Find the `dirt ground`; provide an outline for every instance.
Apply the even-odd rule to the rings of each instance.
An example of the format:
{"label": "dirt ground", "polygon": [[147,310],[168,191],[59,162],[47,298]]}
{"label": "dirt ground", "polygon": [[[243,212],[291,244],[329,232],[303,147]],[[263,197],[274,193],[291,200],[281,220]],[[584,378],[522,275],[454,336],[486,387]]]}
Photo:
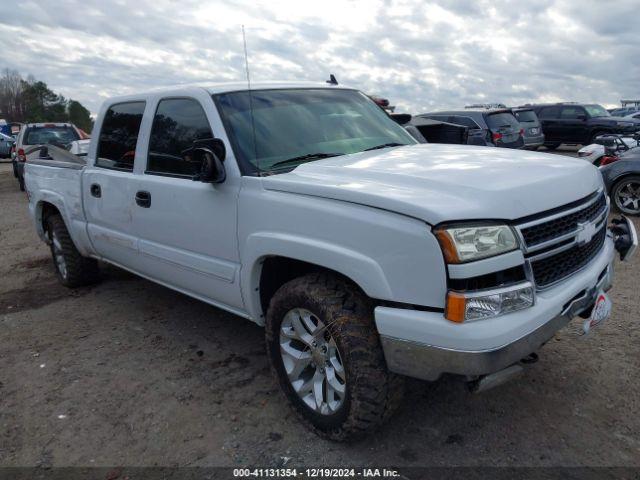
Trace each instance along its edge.
{"label": "dirt ground", "polygon": [[640,258],[627,265],[617,264],[616,285],[612,291],[613,317],[593,335],[579,338],[575,323],[541,350],[540,361],[516,381],[478,395],[469,394],[461,382],[448,378],[432,384],[412,381],[403,406],[390,423],[372,437],[354,444],[334,444],[317,438],[298,423],[270,375],[264,350],[262,329],[252,323],[112,267],[103,267],[103,281],[94,287],[69,290],[57,284],[47,247],[39,241],[28,217],[27,200],[12,175],[9,163],[0,166],[0,466],[284,466],[478,466],[640,466],[640,347],[638,274]]}

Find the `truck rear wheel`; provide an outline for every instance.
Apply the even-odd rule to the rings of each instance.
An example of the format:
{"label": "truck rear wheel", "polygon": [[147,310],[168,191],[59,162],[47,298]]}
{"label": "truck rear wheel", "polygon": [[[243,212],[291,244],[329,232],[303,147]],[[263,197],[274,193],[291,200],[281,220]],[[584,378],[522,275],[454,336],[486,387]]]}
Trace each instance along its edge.
{"label": "truck rear wheel", "polygon": [[266,324],[267,349],[271,365],[282,390],[300,419],[320,436],[337,441],[345,441],[363,436],[380,426],[391,414],[401,401],[404,383],[403,379],[387,370],[382,348],[373,321],[373,303],[353,285],[338,277],[326,274],[309,274],[286,283],[276,293],[270,302]]}
{"label": "truck rear wheel", "polygon": [[76,248],[70,236],[62,217],[58,214],[54,214],[46,217],[46,229],[55,269],[58,277],[62,284],[71,288],[89,284],[96,282],[99,274],[97,261],[94,259],[83,257]]}

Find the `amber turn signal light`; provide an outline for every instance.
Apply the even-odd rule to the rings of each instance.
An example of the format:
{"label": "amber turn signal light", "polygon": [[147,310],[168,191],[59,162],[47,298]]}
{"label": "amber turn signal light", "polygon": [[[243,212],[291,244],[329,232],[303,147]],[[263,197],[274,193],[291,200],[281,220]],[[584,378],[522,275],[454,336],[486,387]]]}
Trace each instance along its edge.
{"label": "amber turn signal light", "polygon": [[464,295],[453,291],[449,291],[446,300],[445,317],[449,320],[453,322],[460,323],[464,322],[465,318],[466,299]]}

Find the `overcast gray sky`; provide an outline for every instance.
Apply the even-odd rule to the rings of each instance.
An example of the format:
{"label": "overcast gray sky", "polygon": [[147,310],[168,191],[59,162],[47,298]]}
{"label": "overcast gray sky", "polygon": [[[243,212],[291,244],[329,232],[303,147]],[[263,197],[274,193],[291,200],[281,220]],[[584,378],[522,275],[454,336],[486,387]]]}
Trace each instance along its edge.
{"label": "overcast gray sky", "polygon": [[245,79],[241,24],[246,28],[252,80],[324,80],[333,72],[341,82],[388,98],[402,110],[416,113],[474,102],[498,102],[518,104],[534,101],[585,100],[615,106],[621,98],[640,97],[640,34],[637,26],[638,0],[508,1],[499,0],[371,1],[297,1],[109,0],[56,1],[2,0],[0,12],[0,65],[43,80],[54,90],[84,103],[94,114],[105,97],[179,83],[233,81]]}

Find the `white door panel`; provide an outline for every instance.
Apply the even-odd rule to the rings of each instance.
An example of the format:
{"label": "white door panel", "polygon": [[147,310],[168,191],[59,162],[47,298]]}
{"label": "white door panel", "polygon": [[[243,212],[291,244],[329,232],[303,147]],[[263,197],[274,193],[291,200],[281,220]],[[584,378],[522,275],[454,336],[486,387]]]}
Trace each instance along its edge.
{"label": "white door panel", "polygon": [[[101,257],[119,264],[126,265],[133,269],[141,266],[138,257],[138,243],[133,223],[133,209],[135,205],[135,176],[131,173],[105,169],[97,167],[87,167],[83,173],[83,180],[82,184],[85,212],[88,223],[88,234],[95,250]],[[100,192],[100,196],[95,196],[96,185]]]}
{"label": "white door panel", "polygon": [[149,192],[152,201],[149,208],[136,207],[134,217],[141,256],[142,273],[161,281],[173,284],[189,292],[235,308],[243,308],[239,285],[239,257],[237,249],[236,226],[238,179],[232,178],[220,185],[207,184],[186,179],[155,175],[141,175],[138,182],[138,189]]}

